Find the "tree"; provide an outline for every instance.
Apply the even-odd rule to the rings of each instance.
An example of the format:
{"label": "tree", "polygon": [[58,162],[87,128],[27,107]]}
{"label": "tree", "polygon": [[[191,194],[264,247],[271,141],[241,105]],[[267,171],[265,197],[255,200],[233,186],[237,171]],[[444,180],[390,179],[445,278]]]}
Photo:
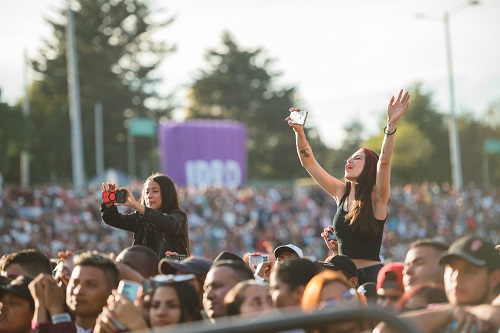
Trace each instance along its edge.
{"label": "tree", "polygon": [[[434,160],[430,163],[434,150],[432,142],[426,136],[415,124],[402,121],[398,123],[397,132],[397,137],[392,159],[391,164],[391,179],[393,184],[420,183],[424,181],[435,180],[431,174],[426,174],[425,165],[434,164]],[[362,144],[368,147],[380,147],[385,134],[381,133]]]}
{"label": "tree", "polygon": [[[169,24],[172,20],[166,19],[161,22],[155,22],[152,17],[152,11],[157,12],[148,0],[79,0],[75,6],[75,24],[81,99],[82,129],[84,145],[85,169],[87,174],[95,174],[94,146],[94,105],[97,100],[102,101],[103,109],[105,164],[109,167],[114,167],[123,170],[127,164],[126,137],[127,120],[134,117],[147,117],[157,120],[171,109],[156,110],[149,107],[158,97],[153,88],[159,80],[153,74],[163,57],[174,49],[163,42],[156,41],[152,36],[158,29]],[[64,181],[71,179],[70,123],[68,111],[67,88],[65,20],[66,10],[61,10],[61,18],[49,22],[55,32],[53,38],[46,41],[38,56],[33,62],[33,67],[39,74],[40,79],[31,86],[31,122],[34,129],[31,147],[33,166],[32,178],[35,182],[45,181],[50,177],[54,180]],[[150,160],[150,140],[136,142],[138,160]]]}
{"label": "tree", "polygon": [[411,99],[410,106],[401,122],[413,124],[430,143],[432,148],[429,160],[421,159],[417,159],[415,165],[415,171],[418,177],[412,177],[412,181],[418,181],[418,182],[430,180],[435,181],[438,183],[451,182],[451,167],[448,128],[448,116],[439,112],[433,102],[433,96],[431,92],[424,92],[421,83],[415,83],[409,90],[411,94]]}
{"label": "tree", "polygon": [[[276,86],[275,79],[281,74],[271,70],[272,60],[263,56],[263,49],[249,50],[241,49],[230,34],[226,32],[222,37],[222,47],[217,50],[209,50],[206,58],[209,64],[209,69],[205,71],[200,71],[199,77],[193,85],[188,96],[188,118],[222,119],[239,121],[247,124],[248,138],[249,175],[251,179],[288,179],[306,176],[295,153],[295,142],[292,131],[284,120],[288,114],[288,109],[296,103],[296,89],[292,87],[281,88]],[[324,148],[317,133],[306,127],[311,142],[318,151]]]}
{"label": "tree", "polygon": [[14,179],[19,180],[20,176],[20,161],[19,154],[23,147],[23,139],[26,133],[26,122],[20,108],[16,107],[12,107],[1,101],[1,90],[0,92],[0,143],[0,166],[1,174],[5,181],[10,183]]}

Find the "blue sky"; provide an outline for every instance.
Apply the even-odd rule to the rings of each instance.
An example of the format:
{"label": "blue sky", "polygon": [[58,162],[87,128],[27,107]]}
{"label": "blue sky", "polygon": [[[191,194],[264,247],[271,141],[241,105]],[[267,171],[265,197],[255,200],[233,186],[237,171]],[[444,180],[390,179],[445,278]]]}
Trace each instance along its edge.
{"label": "blue sky", "polygon": [[[204,55],[206,50],[220,45],[223,30],[231,32],[240,46],[247,48],[263,47],[267,55],[276,60],[273,68],[283,73],[279,84],[296,86],[304,103],[296,106],[309,110],[308,124],[316,127],[327,144],[335,147],[342,139],[343,127],[354,119],[361,119],[369,134],[381,130],[378,121],[392,95],[415,82],[421,82],[424,88],[434,93],[436,106],[444,112],[448,111],[449,101],[443,20],[430,19],[463,2],[451,0],[356,0],[347,1],[327,0],[171,0],[155,2],[166,9],[165,15],[175,14],[177,20],[156,37],[177,45],[177,52],[167,57],[159,70],[164,82],[158,88],[161,93],[175,92],[180,100],[184,100],[185,88],[193,81],[198,70],[205,67]],[[480,115],[492,103],[500,99],[500,0],[483,0],[480,5],[469,7],[452,15],[450,22],[457,113],[470,112]],[[23,51],[33,58],[44,40],[52,35],[49,27],[42,17],[52,17],[55,9],[66,3],[60,0],[18,0],[3,2],[0,22],[2,49],[0,53],[2,100],[14,104],[23,94]],[[415,19],[415,13],[426,13],[427,19]],[[283,110],[284,119],[288,110]]]}

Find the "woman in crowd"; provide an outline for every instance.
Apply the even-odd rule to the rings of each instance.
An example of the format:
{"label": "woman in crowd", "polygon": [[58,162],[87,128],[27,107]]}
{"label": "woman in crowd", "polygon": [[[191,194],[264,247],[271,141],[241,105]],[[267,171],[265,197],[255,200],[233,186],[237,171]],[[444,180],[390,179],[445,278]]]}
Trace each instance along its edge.
{"label": "woman in crowd", "polygon": [[145,295],[142,304],[137,302],[133,303],[122,295],[114,294],[108,302],[108,307],[103,310],[98,319],[94,333],[113,333],[121,329],[120,331],[139,330],[162,327],[195,321],[202,320],[201,311],[201,306],[195,288],[187,281],[176,282],[174,279],[167,282],[159,282]]}
{"label": "woman in crowd", "polygon": [[[292,122],[291,118],[287,116],[286,120],[295,133],[298,156],[302,165],[316,182],[330,195],[334,198],[337,204],[337,212],[333,220],[332,225],[325,229],[322,235],[329,249],[335,254],[344,254],[354,261],[358,269],[359,281],[360,285],[367,282],[375,282],[378,272],[382,266],[380,259],[380,251],[383,229],[387,216],[387,206],[390,194],[390,185],[391,159],[394,147],[397,124],[408,108],[410,95],[401,90],[397,98],[392,97],[387,108],[387,124],[383,131],[385,135],[383,141],[380,157],[372,149],[362,148],[357,151],[346,160],[344,175],[345,182],[333,177],[321,167],[314,157],[306,137],[303,126]],[[301,111],[296,108],[291,108],[290,112]],[[335,238],[328,236],[330,231]]]}
{"label": "woman in crowd", "polygon": [[[139,202],[135,198],[131,191],[123,187],[117,187],[115,183],[109,183],[103,184],[103,192],[111,190],[126,190],[125,203],[103,203],[100,208],[103,221],[107,224],[117,228],[134,232],[134,244],[144,245],[154,250],[160,258],[164,258],[167,251],[189,256],[188,222],[186,213],[181,209],[175,184],[169,177],[163,174],[156,173],[148,177],[143,186],[142,192]],[[116,206],[126,206],[136,210],[132,213],[122,214],[118,211]]]}
{"label": "woman in crowd", "polygon": [[249,318],[254,318],[258,315],[262,315],[269,311],[275,309],[268,287],[254,280],[247,280],[239,283],[229,290],[224,299],[226,316],[242,315],[241,316]]}
{"label": "woman in crowd", "polygon": [[[302,300],[302,309],[306,312],[312,312],[319,310],[330,308],[366,306],[366,299],[354,289],[345,277],[332,270],[324,270],[312,278],[305,288]],[[308,330],[308,332],[331,333],[341,333],[348,332],[352,333],[359,332],[372,332],[367,328],[367,323],[361,320],[355,321],[343,321],[330,324],[320,327],[318,331],[314,331]]]}

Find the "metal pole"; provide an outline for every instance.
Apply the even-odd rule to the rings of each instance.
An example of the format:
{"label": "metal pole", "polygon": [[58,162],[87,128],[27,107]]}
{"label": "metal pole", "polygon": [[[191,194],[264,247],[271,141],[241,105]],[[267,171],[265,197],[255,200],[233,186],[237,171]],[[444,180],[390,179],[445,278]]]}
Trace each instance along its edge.
{"label": "metal pole", "polygon": [[445,31],[446,47],[448,71],[450,105],[449,126],[449,138],[452,173],[452,180],[454,188],[459,192],[462,188],[463,184],[462,175],[461,160],[459,136],[458,134],[455,110],[455,101],[454,80],[452,64],[452,56],[450,31],[449,22],[449,13],[447,10],[443,16]]}
{"label": "metal pole", "polygon": [[483,164],[483,187],[488,190],[489,188],[489,157],[487,152],[484,153]]}
{"label": "metal pole", "polygon": [[130,127],[127,134],[128,136],[127,144],[128,162],[128,168],[129,176],[133,179],[135,179],[136,175],[135,162],[135,143],[134,136],[131,132]]}
{"label": "metal pole", "polygon": [[22,186],[28,186],[30,183],[30,157],[29,153],[30,139],[30,131],[29,116],[30,112],[29,95],[28,88],[29,84],[28,71],[29,65],[29,61],[25,50],[24,55],[24,75],[25,96],[23,101],[22,110],[24,120],[25,124],[25,130],[24,137],[23,148],[20,154],[20,178]]}
{"label": "metal pole", "polygon": [[67,15],[68,19],[68,25],[66,30],[67,50],[67,69],[68,73],[67,78],[68,84],[71,130],[72,165],[73,179],[73,185],[77,188],[82,188],[85,182],[84,169],[83,146],[82,140],[81,117],[80,103],[79,80],[79,76],[77,64],[77,59],[73,13],[69,1],[68,3]]}
{"label": "metal pole", "polygon": [[96,174],[101,174],[104,170],[104,154],[103,131],[103,112],[101,100],[97,100],[94,105],[95,125],[95,147],[96,153],[95,151],[96,157],[95,155],[96,163]]}

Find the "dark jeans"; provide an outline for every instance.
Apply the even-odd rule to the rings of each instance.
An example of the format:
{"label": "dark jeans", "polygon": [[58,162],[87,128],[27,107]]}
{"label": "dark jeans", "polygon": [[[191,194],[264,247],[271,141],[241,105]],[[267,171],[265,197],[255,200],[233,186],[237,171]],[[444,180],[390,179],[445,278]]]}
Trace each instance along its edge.
{"label": "dark jeans", "polygon": [[376,283],[377,281],[377,277],[379,270],[383,267],[382,263],[362,268],[357,269],[359,277],[358,280],[359,281],[359,285],[361,285],[367,282],[371,282]]}

